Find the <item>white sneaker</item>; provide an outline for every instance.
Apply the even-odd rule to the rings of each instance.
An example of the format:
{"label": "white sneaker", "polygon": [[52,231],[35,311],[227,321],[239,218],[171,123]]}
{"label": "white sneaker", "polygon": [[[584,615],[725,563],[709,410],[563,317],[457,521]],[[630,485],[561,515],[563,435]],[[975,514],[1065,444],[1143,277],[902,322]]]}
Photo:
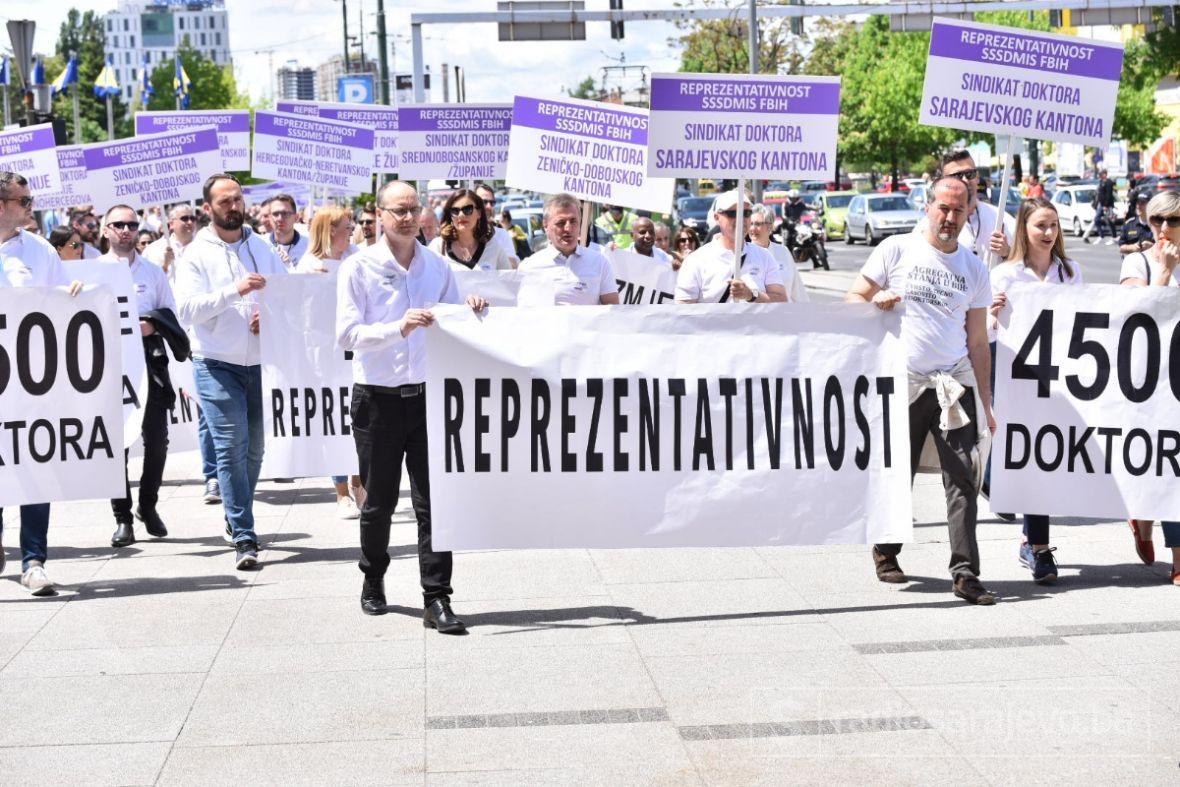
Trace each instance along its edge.
{"label": "white sneaker", "polygon": [[49,596],[56,595],[56,591],[52,582],[47,575],[41,563],[34,561],[23,574],[20,583],[34,596]]}
{"label": "white sneaker", "polygon": [[352,520],[359,519],[360,515],[360,511],[356,504],[351,497],[343,497],[338,499],[337,508],[337,514],[339,519],[346,520]]}
{"label": "white sneaker", "polygon": [[349,489],[358,509],[363,509],[367,495],[367,493],[362,485],[356,485],[354,486],[350,484]]}
{"label": "white sneaker", "polygon": [[1108,246],[1113,245],[1114,241],[1113,238],[1108,238],[1104,244]]}

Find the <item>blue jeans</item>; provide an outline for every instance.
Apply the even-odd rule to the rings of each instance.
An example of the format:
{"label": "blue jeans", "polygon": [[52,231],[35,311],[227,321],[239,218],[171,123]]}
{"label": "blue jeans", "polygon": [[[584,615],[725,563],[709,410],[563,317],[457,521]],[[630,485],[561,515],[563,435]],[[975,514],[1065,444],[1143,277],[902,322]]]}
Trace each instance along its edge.
{"label": "blue jeans", "polygon": [[348,480],[348,476],[331,476],[331,479],[334,484],[343,484]]}
{"label": "blue jeans", "polygon": [[264,431],[260,366],[242,366],[212,359],[193,357],[193,368],[197,393],[213,443],[218,477],[226,519],[230,526],[235,544],[257,540],[254,530],[253,501],[264,452]]}
{"label": "blue jeans", "polygon": [[[22,556],[22,571],[27,570],[31,561],[39,561],[43,564],[47,559],[47,533],[50,514],[50,503],[45,503],[20,506],[20,544]],[[3,532],[3,513],[0,509],[0,532]]]}
{"label": "blue jeans", "polygon": [[1165,546],[1169,548],[1176,548],[1180,547],[1180,522],[1176,521],[1164,521],[1160,523],[1164,534],[1165,542]]}
{"label": "blue jeans", "polygon": [[202,471],[205,481],[214,480],[217,476],[216,454],[211,434],[202,409],[198,409],[198,431],[199,447],[202,460]]}

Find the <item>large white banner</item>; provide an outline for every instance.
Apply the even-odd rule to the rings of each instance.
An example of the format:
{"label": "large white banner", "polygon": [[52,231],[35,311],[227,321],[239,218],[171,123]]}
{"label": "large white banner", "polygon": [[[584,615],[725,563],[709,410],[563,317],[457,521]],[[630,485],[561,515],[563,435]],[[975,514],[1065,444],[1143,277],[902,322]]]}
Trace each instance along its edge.
{"label": "large white banner", "polygon": [[650,305],[674,302],[677,273],[669,265],[629,250],[617,249],[610,252],[611,265],[618,285],[621,304],[637,304]]}
{"label": "large white banner", "polygon": [[247,171],[250,166],[250,110],[175,110],[171,111],[137,111],[134,116],[136,135],[143,135],[168,131],[184,130],[204,126],[214,126],[217,130],[223,171]]}
{"label": "large white banner", "polygon": [[1123,44],[978,23],[970,21],[937,18],[933,20],[919,121],[928,125],[1060,141],[1105,148],[1110,141],[1123,57]]}
{"label": "large white banner", "polygon": [[337,348],[335,339],[336,279],[334,275],[312,274],[271,278],[259,299],[263,405],[265,414],[266,446],[262,477],[300,477],[357,474],[359,465],[351,432],[350,401],[353,380],[351,354]]}
{"label": "large white banner", "polygon": [[0,428],[3,432],[0,449],[0,506],[122,496],[125,492],[121,400],[121,367],[118,308],[113,293],[105,288],[89,288],[73,298],[62,288],[0,288]]}
{"label": "large white banner", "polygon": [[371,189],[371,183],[374,131],[370,128],[318,117],[300,116],[277,112],[256,111],[251,176],[271,180],[287,180],[314,186],[324,186],[353,193],[368,193]]}
{"label": "large white banner", "polygon": [[553,306],[555,301],[555,284],[552,278],[543,272],[524,270],[497,270],[489,271],[475,269],[454,272],[461,300],[465,301],[469,295],[479,295],[492,306]]}
{"label": "large white banner", "polygon": [[[169,377],[176,395],[176,400],[168,415],[167,427],[168,433],[168,454],[172,455],[199,450],[198,420],[200,413],[200,409],[194,381],[191,360],[180,362],[170,355],[169,360]],[[139,457],[143,455],[142,432],[130,446],[130,456]]]}
{"label": "large white banner", "polygon": [[1002,313],[997,347],[996,408],[998,428],[992,450],[991,502],[993,509],[1047,515],[1180,520],[1180,290],[1169,287],[1132,288],[1113,285],[1060,286],[1016,285],[1008,293],[1010,308]]}
{"label": "large white banner", "polygon": [[154,134],[84,146],[84,158],[87,169],[87,183],[95,210],[100,213],[117,204],[125,204],[137,209],[153,205],[201,199],[204,180],[222,167],[222,162],[217,131],[212,125],[189,130]]}
{"label": "large white banner", "polygon": [[[439,307],[437,324],[426,330],[428,368],[426,385],[433,528],[436,549],[722,546],[904,542],[912,537],[905,360],[899,337],[900,317],[862,304],[698,305],[670,307],[612,306],[495,309],[478,316],[465,307]],[[694,336],[708,342],[706,353],[693,344]]]}
{"label": "large white banner", "polygon": [[127,264],[115,261],[80,260],[63,263],[68,277],[88,285],[105,286],[116,296],[120,325],[121,367],[123,371],[122,399],[124,411],[123,443],[129,446],[141,437],[142,411],[148,392],[148,375],[137,306],[136,287]]}

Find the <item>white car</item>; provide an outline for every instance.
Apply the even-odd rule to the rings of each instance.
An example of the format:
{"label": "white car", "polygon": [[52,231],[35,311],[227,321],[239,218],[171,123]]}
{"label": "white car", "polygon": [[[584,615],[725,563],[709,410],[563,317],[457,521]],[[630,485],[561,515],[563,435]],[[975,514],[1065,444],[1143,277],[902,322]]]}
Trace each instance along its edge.
{"label": "white car", "polygon": [[[1061,186],[1053,195],[1051,199],[1059,214],[1059,222],[1063,232],[1070,232],[1080,238],[1095,218],[1095,209],[1092,205],[1097,186],[1091,183],[1087,184]],[[1111,224],[1119,224],[1126,212],[1126,201],[1116,197],[1116,203],[1111,212]]]}

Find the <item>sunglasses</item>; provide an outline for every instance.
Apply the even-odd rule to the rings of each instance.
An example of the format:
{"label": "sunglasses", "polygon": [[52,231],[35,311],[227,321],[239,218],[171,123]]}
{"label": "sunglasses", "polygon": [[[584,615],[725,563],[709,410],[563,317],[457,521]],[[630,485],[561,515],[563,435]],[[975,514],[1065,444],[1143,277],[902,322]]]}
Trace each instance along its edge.
{"label": "sunglasses", "polygon": [[114,221],[116,222],[111,222],[106,225],[119,231],[134,230],[138,230],[140,224],[136,221]]}
{"label": "sunglasses", "polygon": [[970,170],[965,170],[955,173],[948,173],[947,177],[958,179],[962,181],[974,180],[978,178],[979,173],[978,169],[968,169]]}
{"label": "sunglasses", "polygon": [[675,240],[677,245],[686,244],[695,242],[695,239],[690,237],[680,237]]}
{"label": "sunglasses", "polygon": [[720,215],[721,215],[728,219],[736,219],[737,213],[737,209],[731,209],[729,210],[719,211]]}
{"label": "sunglasses", "polygon": [[29,208],[32,206],[34,199],[32,196],[24,196],[22,197],[16,197],[4,198],[0,201],[7,202],[16,202],[23,208]]}
{"label": "sunglasses", "polygon": [[458,206],[452,206],[449,210],[450,216],[455,217],[459,216],[461,214],[467,216],[471,216],[475,211],[475,205],[470,203],[460,207]]}
{"label": "sunglasses", "polygon": [[181,216],[177,217],[177,220],[187,223],[191,223],[196,221],[198,219],[194,216],[190,215]]}
{"label": "sunglasses", "polygon": [[76,242],[70,242],[65,245],[72,249],[76,250],[82,248],[83,243],[74,241]]}
{"label": "sunglasses", "polygon": [[375,219],[366,219],[359,221],[360,225],[365,226],[370,226],[375,224]]}
{"label": "sunglasses", "polygon": [[1168,216],[1166,217],[1157,215],[1149,217],[1148,222],[1154,226],[1160,226],[1166,223],[1169,228],[1173,228],[1180,227],[1180,216]]}

